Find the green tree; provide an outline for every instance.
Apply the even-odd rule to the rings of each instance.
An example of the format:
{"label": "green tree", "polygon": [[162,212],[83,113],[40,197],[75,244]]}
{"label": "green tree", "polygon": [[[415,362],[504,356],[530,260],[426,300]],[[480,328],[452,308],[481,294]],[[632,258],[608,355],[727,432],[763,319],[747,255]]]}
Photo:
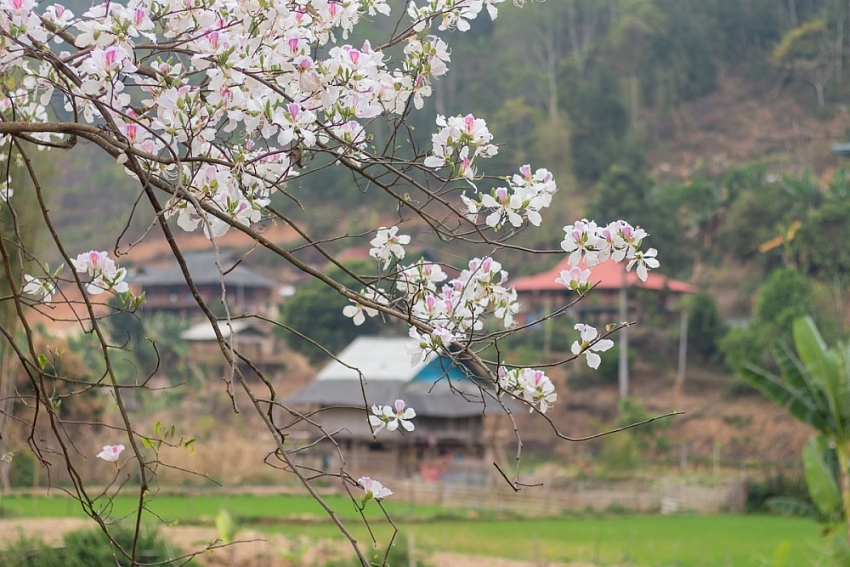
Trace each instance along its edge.
{"label": "green tree", "polygon": [[[327,356],[325,352],[314,345],[311,341],[316,342],[332,353],[338,352],[360,334],[375,334],[384,327],[379,318],[367,318],[361,326],[355,326],[351,319],[342,314],[342,310],[352,303],[321,281],[313,279],[298,287],[296,292],[283,307],[281,321],[286,327],[302,331],[304,336],[291,332],[285,332],[285,337],[291,348],[308,356],[313,363],[324,360]],[[327,275],[342,284],[353,289],[358,289],[363,286],[347,273],[338,267],[332,267],[327,271]],[[353,273],[367,273],[372,267],[371,261],[359,260],[346,263],[346,268]]]}
{"label": "green tree", "polygon": [[768,345],[776,340],[787,339],[794,320],[809,313],[811,306],[811,292],[809,283],[806,277],[796,270],[781,268],[773,271],[763,286],[755,303],[753,314],[753,325],[759,330],[759,334],[765,337]]}
{"label": "green tree", "polygon": [[746,362],[763,359],[772,343],[778,341],[787,341],[790,337],[790,331],[793,321],[798,318],[809,314],[812,304],[812,296],[809,282],[805,276],[797,271],[780,267],[772,272],[760,290],[756,299],[752,317],[747,328],[730,329],[720,341],[719,346],[727,365],[734,370],[740,370]]}
{"label": "green tree", "polygon": [[605,219],[602,223],[618,219],[629,219],[634,224],[639,225],[655,238],[666,243],[662,261],[666,273],[679,274],[688,271],[693,263],[693,253],[678,224],[677,217],[666,210],[660,201],[654,182],[643,169],[631,169],[614,165],[603,177],[596,186],[594,195],[586,210],[588,218]]}
{"label": "green tree", "polygon": [[639,71],[655,38],[663,34],[666,27],[666,16],[652,0],[622,0],[617,7],[617,19],[608,36],[615,60],[628,78],[629,92],[629,117],[633,128],[639,121],[638,117],[640,108]]}
{"label": "green tree", "polygon": [[627,164],[642,167],[644,163],[643,153],[637,147],[630,145],[626,137],[628,126],[628,111],[623,103],[618,80],[612,69],[604,65],[597,65],[586,80],[574,83],[571,87],[567,102],[567,108],[573,127],[570,136],[575,175],[580,179],[588,181],[596,181],[608,171],[613,164]]}
{"label": "green tree", "polygon": [[825,104],[824,95],[824,90],[829,80],[834,64],[834,58],[824,22],[820,19],[815,19],[792,29],[785,34],[773,53],[772,57],[774,62],[805,78],[816,90],[818,103],[821,107]]}

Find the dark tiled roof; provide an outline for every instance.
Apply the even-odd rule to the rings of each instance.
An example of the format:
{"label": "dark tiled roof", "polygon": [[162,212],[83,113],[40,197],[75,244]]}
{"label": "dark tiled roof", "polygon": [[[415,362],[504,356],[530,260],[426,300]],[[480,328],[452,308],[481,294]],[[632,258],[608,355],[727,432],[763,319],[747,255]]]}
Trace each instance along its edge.
{"label": "dark tiled roof", "polygon": [[[478,415],[500,413],[503,409],[486,392],[483,396],[478,386],[468,380],[454,381],[443,380],[436,382],[379,380],[364,383],[364,387],[369,408],[374,404],[383,405],[391,403],[396,399],[403,399],[406,405],[415,409],[418,416],[429,417],[456,418],[469,417]],[[342,405],[347,406],[357,405],[362,407],[363,393],[360,382],[356,380],[316,380],[285,401],[289,404],[314,404],[322,406]]]}
{"label": "dark tiled roof", "polygon": [[[233,256],[223,252],[220,256],[220,263],[225,274],[224,281],[227,286],[241,286],[249,288],[265,288],[270,289],[276,287],[276,282],[240,264],[233,269],[235,261]],[[193,280],[196,285],[218,284],[221,278],[221,274],[215,262],[215,254],[212,250],[208,252],[193,252],[184,254],[185,261]],[[179,266],[176,261],[170,265],[161,269],[150,268],[139,270],[135,276],[131,278],[131,283],[144,287],[149,286],[176,285],[185,284],[185,279]]]}

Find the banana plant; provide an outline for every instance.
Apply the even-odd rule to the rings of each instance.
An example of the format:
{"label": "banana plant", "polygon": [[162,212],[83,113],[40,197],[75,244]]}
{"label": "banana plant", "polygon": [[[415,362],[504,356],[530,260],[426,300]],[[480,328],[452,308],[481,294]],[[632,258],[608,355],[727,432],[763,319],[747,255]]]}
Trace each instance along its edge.
{"label": "banana plant", "polygon": [[[830,348],[826,345],[811,318],[805,317],[793,321],[793,336],[796,353],[785,344],[777,344],[772,353],[779,371],[779,376],[767,370],[748,364],[742,370],[742,377],[753,387],[798,420],[812,427],[819,433],[803,448],[803,461],[806,480],[810,495],[821,514],[836,521],[844,520],[850,542],[850,521],[847,513],[850,508],[850,345],[845,344]],[[837,476],[827,456],[833,449],[838,463]]]}

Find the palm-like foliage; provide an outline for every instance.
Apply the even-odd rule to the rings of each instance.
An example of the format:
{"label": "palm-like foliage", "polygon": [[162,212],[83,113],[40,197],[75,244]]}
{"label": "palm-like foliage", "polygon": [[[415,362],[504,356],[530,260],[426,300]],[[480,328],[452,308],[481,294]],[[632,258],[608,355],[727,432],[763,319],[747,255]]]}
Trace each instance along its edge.
{"label": "palm-like foliage", "polygon": [[[810,317],[794,320],[793,335],[796,353],[786,345],[778,344],[773,352],[780,376],[752,365],[746,365],[742,371],[745,380],[769,399],[789,412],[792,416],[815,429],[821,434],[809,442],[802,452],[806,479],[811,497],[821,513],[833,519],[847,518],[846,512],[850,507],[850,387],[850,346],[842,345],[831,348],[826,345]],[[834,449],[838,462],[838,478],[825,455]]]}

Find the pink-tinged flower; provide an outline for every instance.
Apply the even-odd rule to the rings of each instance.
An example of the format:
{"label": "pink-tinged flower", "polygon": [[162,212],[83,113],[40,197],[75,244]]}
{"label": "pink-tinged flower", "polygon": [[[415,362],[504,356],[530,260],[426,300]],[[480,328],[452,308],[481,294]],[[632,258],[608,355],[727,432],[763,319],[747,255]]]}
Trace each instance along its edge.
{"label": "pink-tinged flower", "polygon": [[404,400],[395,400],[394,406],[383,406],[373,405],[371,409],[372,413],[369,417],[370,423],[374,429],[375,434],[386,426],[388,431],[394,431],[398,429],[399,424],[407,431],[413,431],[415,427],[410,420],[416,417],[415,409],[406,407]]}
{"label": "pink-tinged flower", "polygon": [[533,405],[537,403],[538,409],[541,413],[546,413],[549,407],[554,404],[557,398],[557,394],[554,390],[554,385],[542,370],[538,370],[526,368],[519,375],[518,380],[522,398]]}
{"label": "pink-tinged flower", "polygon": [[108,290],[120,293],[128,291],[129,287],[124,280],[126,276],[126,269],[117,267],[112,259],[108,258],[108,253],[104,251],[93,251],[80,254],[72,262],[76,271],[90,276],[90,281],[86,286],[86,291],[92,295],[96,295]]}
{"label": "pink-tinged flower", "polygon": [[583,252],[587,266],[591,268],[597,264],[603,259],[599,249],[601,239],[598,233],[598,228],[595,222],[584,219],[575,223],[564,227],[565,235],[564,239],[561,243],[561,248],[570,255],[569,262],[571,266],[577,266],[581,260]]}
{"label": "pink-tinged flower", "polygon": [[124,444],[119,444],[117,445],[108,445],[104,446],[102,451],[96,455],[99,458],[109,462],[117,462],[118,458],[125,448]]}
{"label": "pink-tinged flower", "polygon": [[413,408],[405,407],[405,403],[402,399],[395,400],[394,411],[392,415],[393,419],[388,423],[387,427],[388,431],[394,431],[398,428],[399,424],[407,431],[413,431],[415,427],[413,423],[410,420],[417,416]]}
{"label": "pink-tinged flower", "polygon": [[606,339],[599,339],[597,329],[591,326],[579,323],[573,327],[580,332],[580,341],[574,342],[571,346],[572,353],[576,355],[584,354],[589,368],[597,369],[601,361],[601,357],[596,353],[606,351],[613,347],[613,341]]}
{"label": "pink-tinged flower", "polygon": [[582,270],[579,266],[575,266],[568,270],[562,270],[559,277],[554,281],[582,295],[588,292],[591,286],[587,281],[591,273],[588,269]]}
{"label": "pink-tinged flower", "polygon": [[362,499],[362,505],[364,506],[370,499],[380,500],[393,494],[392,491],[382,485],[379,481],[371,479],[370,477],[362,477],[358,479],[358,484],[364,489],[365,493]]}

